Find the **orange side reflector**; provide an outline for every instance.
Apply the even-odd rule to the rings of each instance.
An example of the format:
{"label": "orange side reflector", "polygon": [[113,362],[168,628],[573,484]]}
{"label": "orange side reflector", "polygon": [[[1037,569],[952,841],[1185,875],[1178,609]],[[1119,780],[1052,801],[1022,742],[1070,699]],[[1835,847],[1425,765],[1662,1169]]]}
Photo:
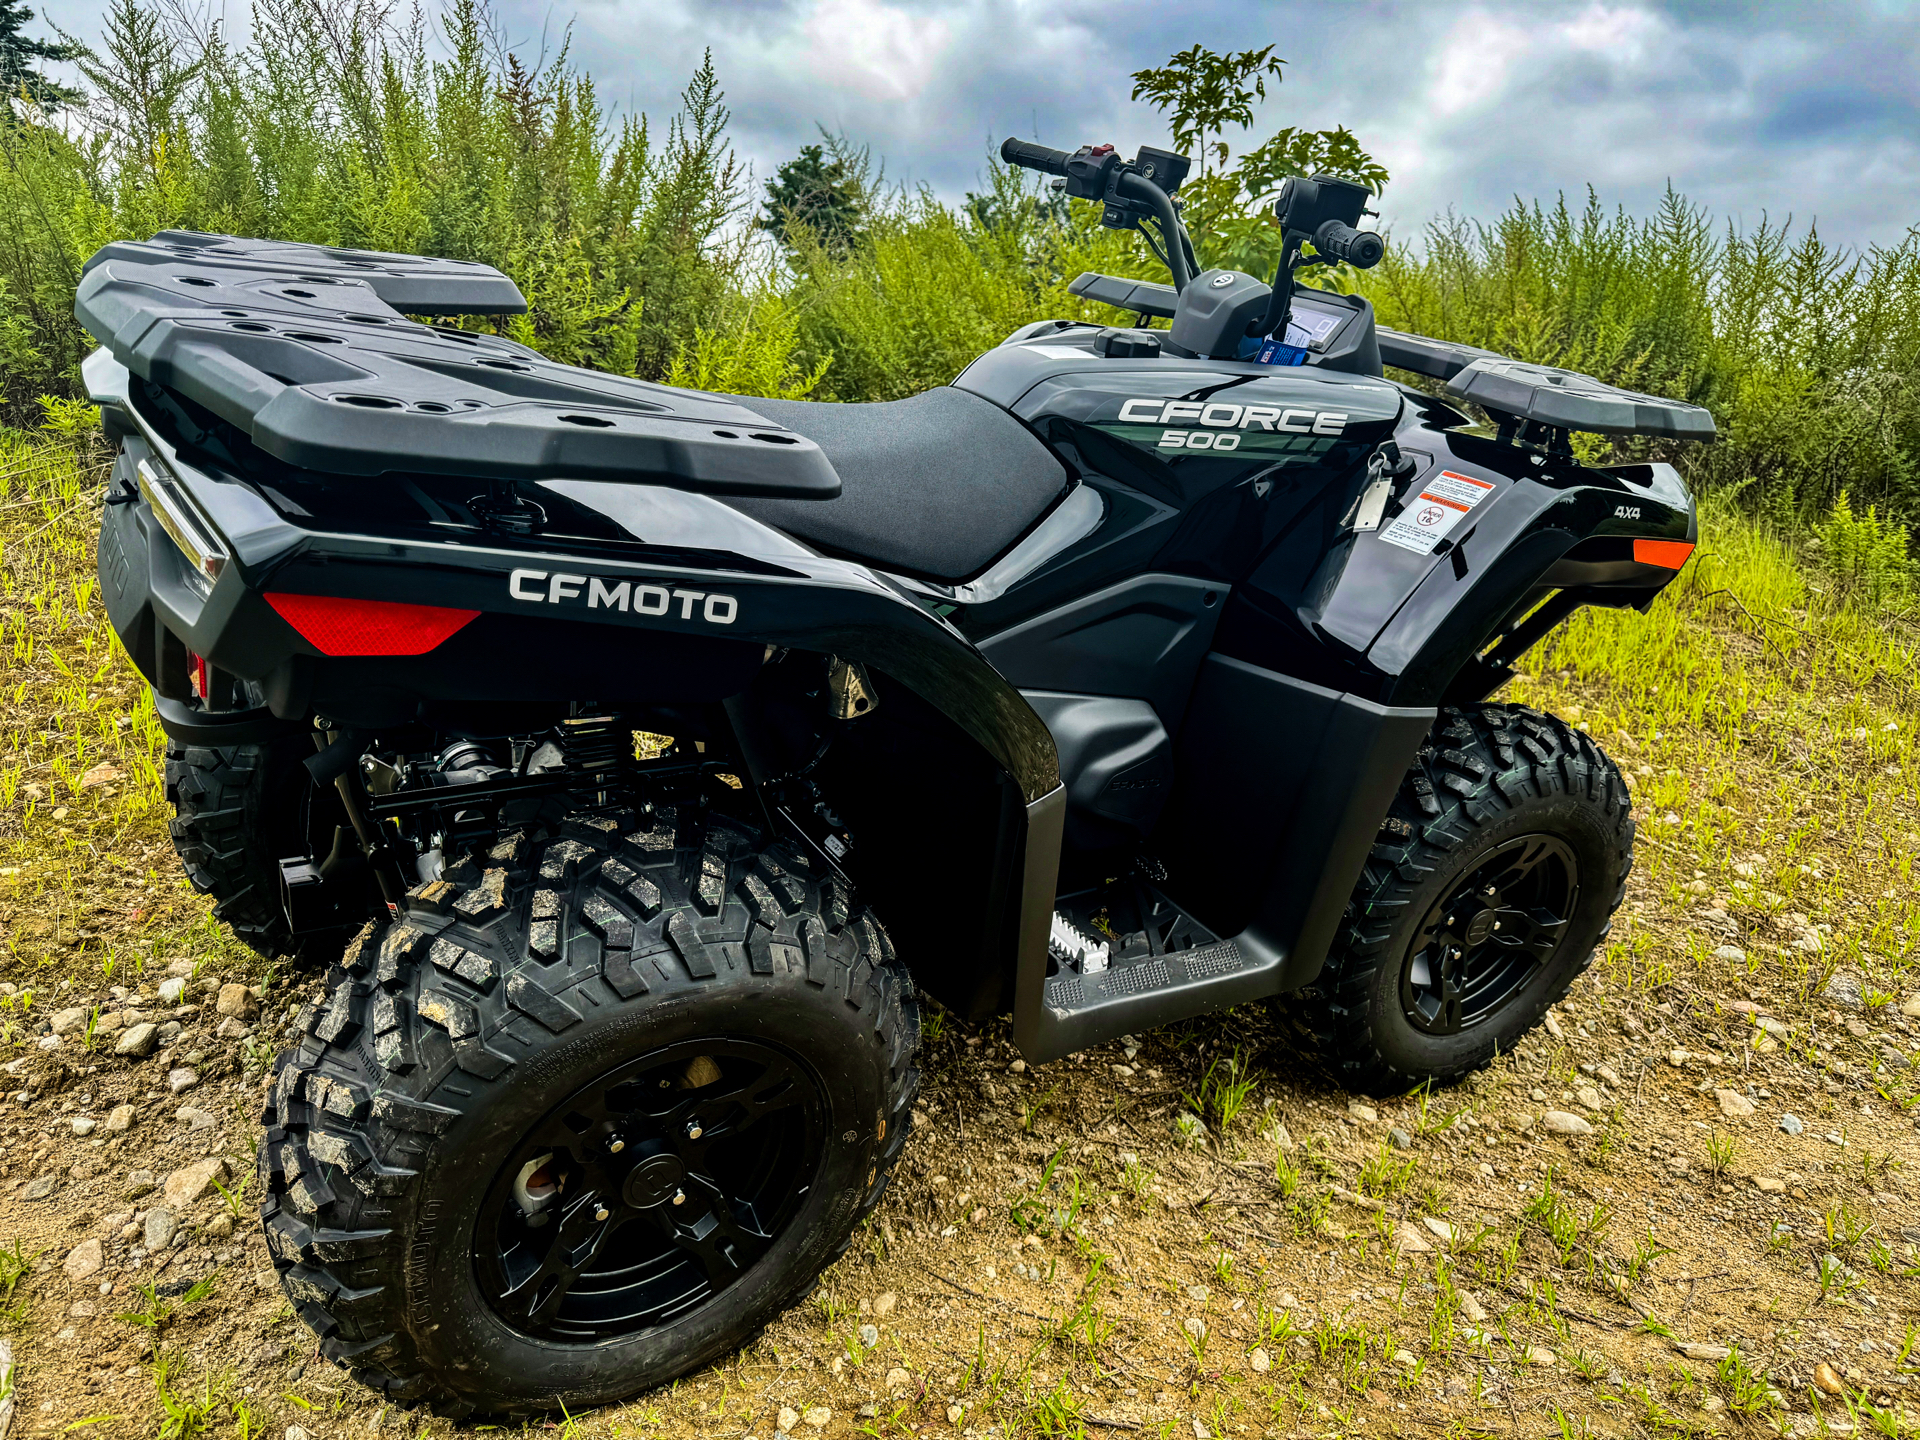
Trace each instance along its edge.
{"label": "orange side reflector", "polygon": [[416,604],[270,592],[264,598],[300,635],[327,656],[414,656],[431,651],[479,615],[479,611]]}
{"label": "orange side reflector", "polygon": [[1633,559],[1638,563],[1647,564],[1678,571],[1685,563],[1695,548],[1694,542],[1636,538],[1633,542]]}

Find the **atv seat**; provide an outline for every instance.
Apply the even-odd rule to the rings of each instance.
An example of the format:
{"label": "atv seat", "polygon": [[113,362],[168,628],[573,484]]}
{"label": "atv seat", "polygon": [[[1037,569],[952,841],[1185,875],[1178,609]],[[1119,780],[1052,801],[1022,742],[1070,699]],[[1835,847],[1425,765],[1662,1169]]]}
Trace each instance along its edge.
{"label": "atv seat", "polygon": [[951,582],[971,578],[1011,546],[1063,492],[1069,479],[1064,466],[1020,421],[990,402],[952,387],[939,387],[906,399],[876,403],[831,403],[742,398],[743,405],[813,441],[830,460],[844,483],[840,496],[830,500],[730,498],[728,504],[806,542],[891,569]]}

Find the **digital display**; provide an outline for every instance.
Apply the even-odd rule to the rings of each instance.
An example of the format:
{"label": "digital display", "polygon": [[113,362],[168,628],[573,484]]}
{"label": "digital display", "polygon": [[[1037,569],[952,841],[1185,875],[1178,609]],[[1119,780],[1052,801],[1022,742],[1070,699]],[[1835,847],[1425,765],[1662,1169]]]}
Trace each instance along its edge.
{"label": "digital display", "polygon": [[1343,314],[1334,314],[1304,307],[1297,299],[1291,311],[1285,335],[1285,343],[1314,351],[1322,350],[1333,333],[1347,317]]}

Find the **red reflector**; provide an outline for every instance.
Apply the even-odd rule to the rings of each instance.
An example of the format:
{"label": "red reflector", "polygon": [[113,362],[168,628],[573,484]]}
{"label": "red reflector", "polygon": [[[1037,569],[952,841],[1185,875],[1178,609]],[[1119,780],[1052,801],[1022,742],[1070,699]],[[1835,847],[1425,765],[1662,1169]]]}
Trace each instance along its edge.
{"label": "red reflector", "polygon": [[1633,558],[1638,563],[1653,565],[1673,570],[1680,570],[1696,547],[1694,542],[1635,538],[1633,542]]}
{"label": "red reflector", "polygon": [[480,611],[416,604],[270,592],[264,598],[301,636],[327,656],[421,655],[432,650],[479,615]]}

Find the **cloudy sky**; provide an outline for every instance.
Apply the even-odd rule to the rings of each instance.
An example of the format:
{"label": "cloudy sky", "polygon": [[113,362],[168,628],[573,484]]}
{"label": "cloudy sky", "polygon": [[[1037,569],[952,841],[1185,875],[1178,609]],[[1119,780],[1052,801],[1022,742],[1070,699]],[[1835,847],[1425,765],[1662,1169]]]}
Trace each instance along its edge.
{"label": "cloudy sky", "polygon": [[[1257,119],[1256,139],[1284,125],[1348,125],[1391,171],[1384,222],[1404,235],[1446,208],[1491,217],[1514,195],[1547,197],[1593,185],[1606,201],[1645,211],[1670,181],[1695,201],[1741,221],[1817,218],[1824,237],[1856,245],[1896,240],[1917,221],[1917,12],[1912,0],[1622,0],[1622,4],[1550,0],[1268,0],[542,0],[494,0],[502,34],[526,54],[552,48],[571,24],[574,55],[612,102],[662,118],[704,50],[710,47],[734,112],[734,141],[763,178],[825,124],[885,157],[889,177],[927,184],[950,198],[978,185],[987,143],[1011,133],[1067,148],[1083,142],[1168,143],[1154,111],[1128,100],[1129,74],[1197,41],[1217,51],[1275,44],[1288,69]],[[96,36],[105,0],[68,0],[40,7],[86,39]],[[246,0],[211,0],[243,32]]]}

